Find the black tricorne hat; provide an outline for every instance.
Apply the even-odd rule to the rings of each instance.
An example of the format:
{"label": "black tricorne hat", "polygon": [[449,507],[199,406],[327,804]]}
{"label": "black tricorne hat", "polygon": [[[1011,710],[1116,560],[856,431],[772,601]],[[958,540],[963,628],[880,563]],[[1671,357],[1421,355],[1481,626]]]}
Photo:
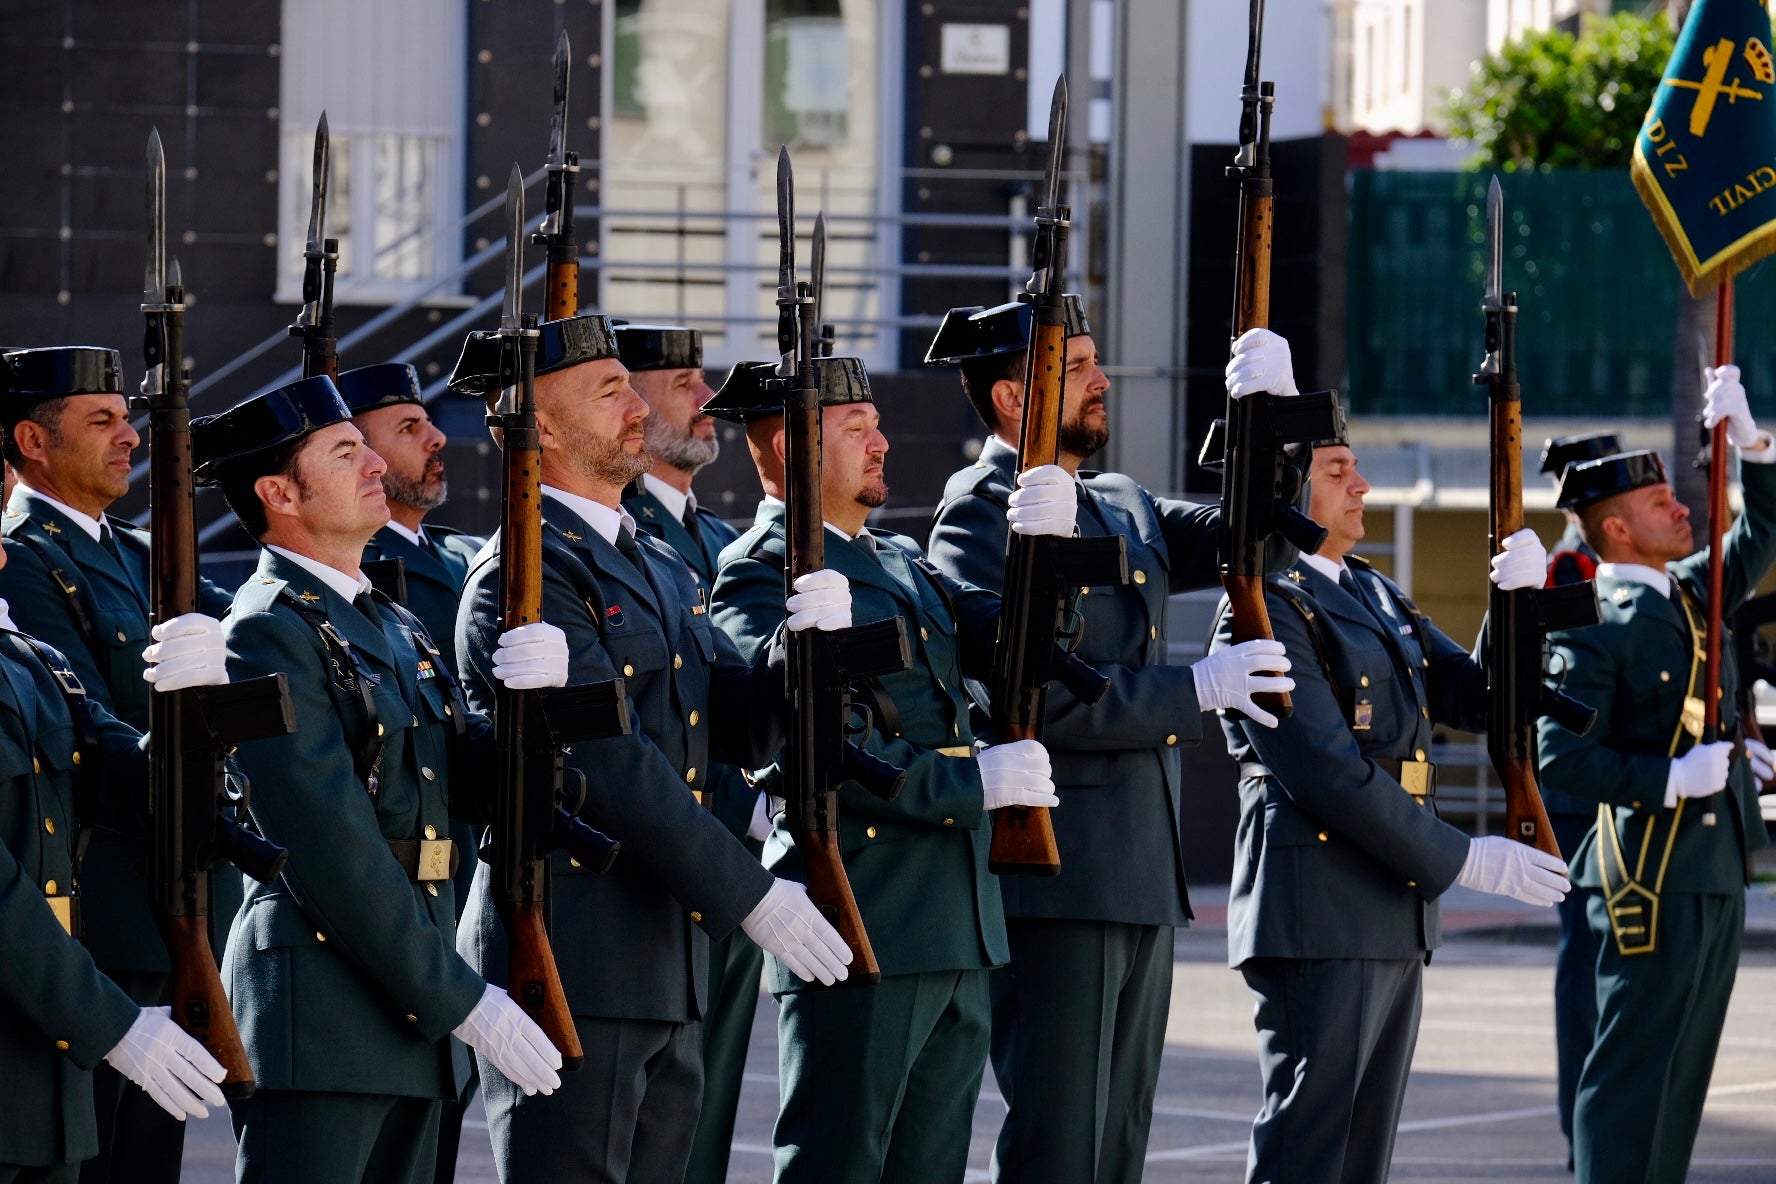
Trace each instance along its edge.
{"label": "black tricorne hat", "polygon": [[701,330],[690,327],[631,323],[613,321],[617,344],[623,364],[630,372],[668,370],[701,369],[703,362]]}
{"label": "black tricorne hat", "polygon": [[14,425],[34,406],[49,399],[78,394],[122,394],[121,361],[117,350],[92,346],[59,346],[11,350],[2,355],[4,363],[0,368],[0,418],[8,428]]}
{"label": "black tricorne hat", "polygon": [[222,412],[192,420],[193,478],[200,484],[213,484],[238,464],[331,425],[350,420],[351,415],[332,379],[320,374],[253,397]]}
{"label": "black tricorne hat", "polygon": [[[540,327],[535,371],[539,376],[588,362],[620,356],[610,318],[600,314],[585,314],[569,318],[543,322]],[[453,392],[487,398],[517,381],[517,374],[501,375],[502,344],[498,331],[476,331],[469,334],[448,385]]]}
{"label": "black tricorne hat", "polygon": [[1543,474],[1561,475],[1569,465],[1621,453],[1623,449],[1619,435],[1613,432],[1594,432],[1546,439],[1541,455],[1539,472]]}
{"label": "black tricorne hat", "polygon": [[422,403],[421,389],[416,367],[405,363],[382,363],[352,369],[338,374],[336,384],[340,398],[353,416],[391,405]]}
{"label": "black tricorne hat", "polygon": [[1666,472],[1658,453],[1652,450],[1638,450],[1571,464],[1566,469],[1562,478],[1556,504],[1561,509],[1579,509],[1606,498],[1648,486],[1667,483]]}
{"label": "black tricorne hat", "polygon": [[[742,362],[736,364],[715,394],[703,407],[704,413],[722,420],[743,424],[784,413],[783,392],[766,384],[774,378],[777,362]],[[862,359],[854,357],[826,357],[814,361],[821,406],[829,406],[874,401]]]}
{"label": "black tricorne hat", "polygon": [[[970,359],[1017,352],[1028,348],[1033,314],[1031,301],[1024,299],[989,308],[974,306],[951,309],[946,314],[924,360],[926,365],[957,365]],[[1080,295],[1066,292],[1063,296],[1066,338],[1088,335],[1092,332]]]}

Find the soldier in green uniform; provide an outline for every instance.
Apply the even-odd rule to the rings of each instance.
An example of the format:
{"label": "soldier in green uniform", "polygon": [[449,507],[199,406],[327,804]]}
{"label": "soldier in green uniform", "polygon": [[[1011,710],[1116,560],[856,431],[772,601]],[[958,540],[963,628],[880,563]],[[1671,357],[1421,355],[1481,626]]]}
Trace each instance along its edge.
{"label": "soldier in green uniform", "polygon": [[[496,1165],[504,1181],[608,1182],[680,1180],[690,1149],[702,1086],[701,1019],[707,1011],[709,945],[738,927],[806,979],[842,980],[850,952],[796,883],[775,879],[699,800],[715,759],[753,767],[767,762],[782,744],[783,681],[766,654],[750,665],[709,618],[691,572],[670,548],[636,532],[621,504],[622,493],[650,463],[644,427],[649,408],[630,385],[607,317],[589,314],[540,326],[535,393],[541,456],[544,616],[566,629],[575,683],[624,678],[634,723],[633,734],[572,745],[568,766],[585,777],[584,817],[623,847],[613,869],[600,876],[559,852],[551,858],[551,904],[557,965],[587,1061],[552,1097],[523,1097],[494,1065],[480,1065]],[[458,623],[458,650],[471,703],[490,703],[502,551],[496,534],[470,574]],[[506,943],[484,867],[478,873],[458,945],[496,980],[506,969]],[[455,389],[493,399],[499,394],[499,342],[494,334],[471,334],[451,381]]]}
{"label": "soldier in green uniform", "polygon": [[[913,657],[909,670],[881,677],[869,751],[906,770],[905,788],[886,803],[850,781],[839,787],[840,845],[853,892],[883,975],[873,988],[837,991],[805,989],[768,959],[769,986],[779,1001],[781,1108],[774,1134],[778,1184],[961,1180],[965,1168],[972,1121],[988,1050],[988,971],[1008,959],[999,883],[987,870],[991,811],[1009,805],[1056,805],[1047,752],[1030,739],[976,750],[963,679],[986,677],[998,618],[998,597],[930,568],[911,539],[866,529],[867,515],[886,500],[885,458],[888,447],[861,362],[851,357],[816,361],[823,416],[823,508],[827,527],[826,560],[849,583],[854,605],[840,625],[903,617]],[[731,373],[709,411],[744,424],[765,496],[753,527],[725,551],[715,590],[715,617],[748,654],[759,649],[799,607],[785,598],[784,432],[781,395],[764,388],[772,363],[743,363]],[[1018,528],[1031,533],[1072,534],[1075,504],[1072,490],[1025,473],[1012,503]],[[781,817],[764,853],[774,871],[793,877],[805,874],[785,818]],[[797,596],[809,595],[810,576],[797,581]]]}
{"label": "soldier in green uniform", "polygon": [[[1599,947],[1596,971],[1598,1019],[1594,1043],[1579,1080],[1574,1119],[1577,1179],[1584,1184],[1674,1184],[1685,1179],[1738,963],[1752,853],[1767,843],[1754,778],[1771,774],[1735,752],[1738,676],[1730,644],[1722,646],[1720,688],[1701,685],[1709,554],[1695,551],[1688,509],[1676,500],[1655,452],[1632,452],[1569,467],[1559,502],[1578,513],[1585,539],[1598,553],[1597,583],[1603,622],[1590,629],[1554,635],[1555,662],[1566,670],[1565,690],[1599,712],[1594,726],[1582,738],[1541,722],[1541,784],[1597,802],[1597,822],[1572,857],[1576,885],[1586,890],[1588,922]],[[1723,539],[1723,616],[1749,597],[1776,557],[1776,441],[1751,420],[1736,366],[1712,370],[1705,398],[1705,424],[1727,421],[1729,439],[1740,455],[1745,511]],[[1704,694],[1719,693],[1721,740],[1701,743]]]}
{"label": "soldier in green uniform", "polygon": [[[99,1148],[91,1070],[101,1063],[142,1089],[142,1097],[179,1123],[221,1104],[222,1066],[172,1022],[166,1006],[141,1006],[97,968],[88,950],[77,940],[84,896],[76,879],[78,837],[102,816],[117,829],[134,832],[146,826],[142,798],[127,791],[146,782],[146,758],[138,733],[85,693],[62,654],[18,631],[0,600],[0,832],[0,943],[9,958],[0,982],[0,1075],[9,1083],[8,1102],[0,1121],[0,1180],[10,1184],[71,1184]],[[163,691],[226,682],[219,621],[195,615],[158,626],[151,682]]]}
{"label": "soldier in green uniform", "polygon": [[[1579,887],[1556,906],[1560,934],[1556,952],[1554,996],[1557,1067],[1557,1101],[1561,1131],[1568,1143],[1568,1170],[1572,1167],[1573,1111],[1580,1071],[1590,1050],[1596,1024],[1595,968],[1598,949],[1586,918],[1586,891]],[[1622,452],[1621,441],[1615,433],[1601,432],[1546,439],[1538,468],[1557,488],[1568,465]],[[1541,792],[1559,850],[1569,854],[1575,851],[1595,820],[1595,804],[1584,798],[1542,784]],[[1570,509],[1563,509],[1567,524],[1548,561],[1548,587],[1592,579],[1598,558],[1580,535],[1578,516]]]}
{"label": "soldier in green uniform", "polygon": [[[991,1162],[995,1180],[1134,1181],[1142,1174],[1171,996],[1174,930],[1191,918],[1182,854],[1181,747],[1201,742],[1203,712],[1224,706],[1255,713],[1251,692],[1289,689],[1287,676],[1247,678],[1254,670],[1285,672],[1289,664],[1277,642],[1255,641],[1187,666],[1167,666],[1166,603],[1172,593],[1218,585],[1219,508],[1155,497],[1124,475],[1079,470],[1109,439],[1105,378],[1081,301],[1066,296],[1067,368],[1060,433],[1060,469],[1078,492],[1080,534],[1125,537],[1131,580],[1125,587],[1091,588],[1083,600],[1079,656],[1111,679],[1111,689],[1097,705],[1083,705],[1058,685],[1049,689],[1042,737],[1052,756],[1057,791],[1069,804],[1053,816],[1063,871],[1055,878],[1014,876],[1002,879],[1011,961],[992,975],[994,1072],[1008,1107]],[[964,391],[990,432],[978,462],[952,475],[933,521],[929,550],[938,568],[958,579],[997,591],[1003,583],[1006,548],[1005,509],[1014,486],[1031,312],[1021,301],[990,309],[962,308],[948,312],[925,361],[960,366]],[[1243,364],[1288,372],[1287,345],[1267,334],[1246,344]]]}
{"label": "soldier in green uniform", "polygon": [[[1293,660],[1293,712],[1273,728],[1223,717],[1229,750],[1239,763],[1241,809],[1228,911],[1229,959],[1253,991],[1265,1101],[1253,1124],[1246,1171],[1250,1184],[1311,1184],[1386,1180],[1420,1018],[1424,965],[1440,941],[1438,899],[1452,884],[1550,906],[1566,895],[1565,863],[1501,835],[1471,838],[1435,813],[1436,767],[1428,760],[1434,722],[1477,731],[1483,724],[1487,690],[1481,663],[1430,623],[1392,583],[1350,553],[1363,536],[1365,481],[1346,442],[1330,440],[1312,450],[1310,514],[1329,534],[1319,551],[1264,584],[1270,624]],[[1539,540],[1527,529],[1510,537],[1492,563],[1491,581],[1507,589],[1542,585],[1547,561]],[[1211,649],[1231,645],[1231,624],[1224,610]]]}
{"label": "soldier in green uniform", "polygon": [[[695,475],[719,456],[714,420],[702,410],[712,393],[704,379],[701,332],[691,327],[617,324],[617,345],[636,392],[648,403],[645,437],[654,465],[627,488],[622,503],[641,531],[671,546],[696,576],[702,604],[707,607],[720,553],[740,533],[699,502],[691,486]],[[709,961],[708,1007],[703,1020],[704,1091],[701,1110],[685,1176],[686,1184],[717,1184],[726,1179],[734,1126],[763,967],[763,952],[740,931],[712,944]],[[712,762],[704,800],[729,829],[757,857],[770,828],[763,794],[741,770],[721,762]]]}
{"label": "soldier in green uniform", "polygon": [[[363,553],[364,571],[375,583],[379,573],[401,566],[402,605],[419,618],[443,656],[448,670],[456,671],[455,618],[469,564],[486,540],[447,527],[423,523],[426,515],[446,502],[447,484],[442,453],[447,438],[433,423],[421,398],[417,370],[406,363],[383,363],[343,371],[336,380],[340,395],[367,444],[388,466],[381,479],[391,515],[388,523],[371,538]],[[454,1178],[463,1115],[479,1083],[471,1059],[469,1079],[458,1098],[444,1105],[434,1184],[449,1184]],[[477,828],[464,820],[452,820],[449,834],[462,856],[454,881],[458,922],[466,902],[476,861],[470,857],[479,847]]]}
{"label": "soldier in green uniform", "polygon": [[[441,1106],[458,1095],[468,1071],[462,1040],[530,1091],[556,1088],[560,1053],[503,990],[484,981],[455,951],[454,844],[446,837],[454,781],[460,803],[492,781],[492,728],[469,712],[420,621],[371,589],[359,566],[364,544],[388,520],[382,461],[364,442],[330,379],[319,375],[270,392],[192,424],[196,478],[217,485],[245,529],[265,546],[257,571],[238,591],[226,628],[229,672],[244,677],[283,672],[300,728],[288,736],[241,743],[236,758],[252,785],[251,814],[264,836],[289,850],[289,863],[273,884],[253,885],[231,931],[223,974],[259,1090],[233,1107],[239,1181],[430,1182]],[[540,622],[501,636],[501,678],[518,688],[565,684],[567,647],[560,630]]]}
{"label": "soldier in green uniform", "polygon": [[[53,347],[8,353],[8,390],[0,402],[0,423],[8,430],[4,450],[20,476],[1,523],[10,562],[0,574],[0,596],[7,599],[21,628],[64,654],[87,693],[137,730],[147,729],[149,689],[143,678],[143,648],[149,644],[149,535],[105,511],[128,491],[132,454],[139,443],[122,390],[121,362],[116,351],[94,347]],[[82,868],[86,943],[101,971],[142,1004],[162,1003],[170,986],[170,962],[152,915],[142,866],[147,848],[111,826],[93,826]],[[93,1072],[100,1150],[80,1170],[84,1184],[175,1184],[180,1173],[185,1130],[107,1064]],[[220,867],[212,879],[212,945],[218,952],[242,893],[239,874]],[[206,581],[201,585],[204,611],[220,616],[229,599]]]}

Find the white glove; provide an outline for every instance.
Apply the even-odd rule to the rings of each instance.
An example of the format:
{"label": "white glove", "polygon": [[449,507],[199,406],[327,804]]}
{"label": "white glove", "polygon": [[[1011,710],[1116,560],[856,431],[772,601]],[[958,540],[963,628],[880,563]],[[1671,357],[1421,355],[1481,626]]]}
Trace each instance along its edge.
{"label": "white glove", "polygon": [[1490,581],[1504,591],[1543,587],[1547,580],[1547,554],[1543,545],[1533,530],[1525,528],[1503,539],[1501,551],[1492,557]]}
{"label": "white glove", "polygon": [[983,785],[984,809],[990,811],[1009,806],[1058,806],[1059,798],[1054,792],[1050,759],[1045,747],[1037,740],[1026,739],[984,748],[977,758]]}
{"label": "white glove", "polygon": [[1300,394],[1292,374],[1292,359],[1289,345],[1285,339],[1267,329],[1254,328],[1241,335],[1233,344],[1231,359],[1225,368],[1225,385],[1230,396],[1237,399],[1253,393],[1266,392],[1277,396],[1292,397]]}
{"label": "white glove", "polygon": [[201,613],[191,613],[178,616],[154,626],[150,633],[154,643],[141,652],[146,665],[142,675],[157,691],[168,692],[198,686],[227,684],[226,649],[220,620]]}
{"label": "white glove", "polygon": [[549,1038],[503,988],[487,983],[482,997],[467,1016],[454,1030],[455,1036],[487,1057],[499,1071],[528,1096],[538,1093],[551,1094],[561,1084],[557,1071],[562,1063],[561,1054]]}
{"label": "white glove", "polygon": [[1723,420],[1727,422],[1727,435],[1730,443],[1743,450],[1756,450],[1763,446],[1763,436],[1749,413],[1747,396],[1740,379],[1740,368],[1731,364],[1704,370],[1708,383],[1704,396],[1703,423],[1709,430]]}
{"label": "white glove", "polygon": [[1718,741],[1711,743],[1698,743],[1682,756],[1672,760],[1668,774],[1664,805],[1668,809],[1673,808],[1680,799],[1704,798],[1721,791],[1726,787],[1733,744],[1729,741]]}
{"label": "white glove", "polygon": [[848,579],[841,573],[832,569],[821,569],[796,578],[793,582],[794,593],[786,599],[787,627],[792,631],[801,631],[810,628],[832,631],[850,628],[852,624],[852,602]]}
{"label": "white glove", "polygon": [[1294,680],[1286,675],[1292,664],[1281,641],[1256,639],[1208,654],[1190,667],[1200,710],[1235,709],[1265,728],[1276,728],[1279,718],[1255,705],[1254,696],[1261,693],[1285,693],[1294,689]]}
{"label": "white glove", "polygon": [[557,626],[540,621],[508,630],[500,635],[492,657],[494,677],[510,690],[530,690],[565,686],[568,678],[569,652],[564,631]]}
{"label": "white glove", "polygon": [[170,1018],[170,1006],[143,1007],[123,1038],[104,1058],[120,1073],[144,1089],[156,1103],[177,1120],[209,1117],[209,1106],[224,1106],[224,1097],[217,1087],[227,1073],[203,1046],[178,1027]]}
{"label": "white glove", "polygon": [[1036,466],[1017,475],[1015,489],[1009,496],[1006,517],[1012,531],[1019,534],[1071,537],[1075,531],[1078,504],[1077,485],[1073,477],[1057,464]]}
{"label": "white glove", "polygon": [[794,881],[776,879],[766,894],[742,922],[740,927],[754,943],[783,962],[788,969],[804,981],[818,981],[829,986],[848,977],[846,966],[852,959],[852,953],[839,934],[808,897],[806,887]]}
{"label": "white glove", "polygon": [[773,824],[770,808],[769,795],[761,791],[757,794],[752,813],[746,832],[748,838],[756,842],[763,842],[769,838],[773,830]]}
{"label": "white glove", "polygon": [[1564,899],[1570,889],[1566,862],[1537,849],[1503,836],[1472,838],[1464,865],[1456,880],[1460,885],[1483,892],[1509,897],[1539,906],[1550,906]]}
{"label": "white glove", "polygon": [[1746,756],[1755,779],[1760,786],[1765,786],[1776,780],[1776,756],[1766,744],[1752,737],[1746,737],[1745,742]]}

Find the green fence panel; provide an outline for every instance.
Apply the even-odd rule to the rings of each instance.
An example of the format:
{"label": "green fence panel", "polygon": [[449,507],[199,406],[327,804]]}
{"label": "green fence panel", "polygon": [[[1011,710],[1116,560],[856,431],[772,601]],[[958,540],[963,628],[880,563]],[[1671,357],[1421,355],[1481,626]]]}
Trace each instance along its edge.
{"label": "green fence panel", "polygon": [[[1504,283],[1519,294],[1518,359],[1526,414],[1581,417],[1668,416],[1676,303],[1681,287],[1676,268],[1624,170],[1501,174],[1506,209]],[[1351,174],[1347,331],[1349,406],[1357,414],[1484,415],[1484,395],[1470,380],[1482,357],[1482,292],[1486,173],[1425,173],[1363,170]],[[1764,263],[1741,275],[1737,286],[1736,351],[1754,407],[1776,412],[1776,266]]]}

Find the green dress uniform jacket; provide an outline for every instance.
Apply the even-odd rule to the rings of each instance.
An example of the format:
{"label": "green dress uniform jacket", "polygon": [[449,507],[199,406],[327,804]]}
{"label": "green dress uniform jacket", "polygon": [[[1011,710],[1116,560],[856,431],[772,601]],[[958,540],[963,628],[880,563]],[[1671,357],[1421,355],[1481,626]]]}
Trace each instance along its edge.
{"label": "green dress uniform jacket", "polygon": [[[627,556],[564,503],[546,494],[543,500],[543,619],[565,630],[570,657],[570,685],[623,678],[632,709],[632,734],[573,745],[567,764],[586,778],[582,817],[622,845],[613,869],[599,876],[557,852],[550,861],[554,957],[588,1062],[549,1097],[522,1097],[483,1061],[482,1074],[495,1157],[503,1178],[599,1181],[681,1179],[695,1129],[702,1078],[699,1022],[707,1011],[710,943],[734,932],[771,886],[771,875],[697,800],[714,760],[763,765],[781,744],[782,671],[749,666],[711,621],[689,570],[667,547],[642,535]],[[492,705],[491,656],[499,630],[500,536],[495,534],[471,571],[458,621],[458,650],[471,703]],[[506,978],[506,944],[485,868],[480,868],[459,942],[464,953],[496,983]]]}
{"label": "green dress uniform jacket", "polygon": [[[1267,1101],[1254,1124],[1247,1179],[1304,1182],[1385,1178],[1417,1032],[1423,963],[1440,940],[1437,898],[1454,883],[1464,864],[1471,840],[1436,815],[1434,798],[1408,794],[1390,763],[1428,759],[1434,721],[1473,731],[1483,724],[1486,685],[1480,663],[1414,611],[1392,583],[1355,560],[1351,574],[1367,588],[1368,604],[1304,560],[1282,575],[1266,577],[1266,602],[1273,630],[1292,658],[1293,712],[1273,730],[1223,716],[1229,751],[1241,765],[1241,807],[1228,912],[1229,959],[1260,998],[1256,1018]],[[1230,617],[1223,611],[1212,649],[1232,645]]]}
{"label": "green dress uniform jacket", "polygon": [[[999,598],[919,567],[916,543],[883,532],[848,541],[829,530],[824,562],[849,580],[855,623],[903,617],[913,660],[910,669],[879,678],[879,697],[892,702],[897,720],[879,712],[867,748],[908,773],[902,792],[886,803],[850,781],[838,787],[840,848],[857,904],[883,976],[876,986],[814,990],[767,958],[768,985],[778,996],[782,1105],[774,1135],[778,1184],[960,1180],[988,1047],[988,970],[1008,957],[999,883],[986,869],[991,836],[963,686],[964,676],[981,677],[990,661]],[[770,499],[761,505],[754,526],[724,552],[715,598],[717,621],[749,652],[758,650],[784,620],[784,506]],[[774,871],[794,880],[805,870],[781,816],[764,856]]]}
{"label": "green dress uniform jacket", "polygon": [[[1084,705],[1058,684],[1048,687],[1042,732],[1063,806],[1052,814],[1062,867],[1059,877],[1002,877],[1012,962],[993,976],[993,1065],[1007,1108],[992,1162],[998,1181],[1066,1180],[1111,1182],[1140,1178],[1169,1012],[1174,930],[1190,919],[1182,852],[1181,747],[1200,743],[1203,720],[1190,667],[1167,665],[1166,611],[1169,594],[1218,584],[1218,509],[1153,496],[1125,475],[1085,472],[1079,475],[1078,534],[1125,539],[1130,581],[1120,587],[1092,587],[1077,601],[1081,628],[1075,653],[1110,679],[1110,689],[1097,705]],[[1008,529],[1005,514],[1017,467],[1016,450],[990,436],[977,463],[952,475],[933,522],[929,549],[934,562],[949,575],[1000,592]]]}
{"label": "green dress uniform jacket", "polygon": [[[468,737],[458,742],[451,701],[426,649],[415,640],[416,619],[385,602],[375,622],[304,568],[267,549],[254,576],[241,587],[225,627],[231,678],[285,672],[299,730],[287,736],[242,743],[238,763],[251,782],[251,813],[262,834],[291,853],[283,874],[270,885],[253,885],[230,934],[223,975],[260,1090],[389,1095],[430,1099],[455,1098],[469,1070],[465,1048],[449,1036],[481,998],[484,982],[456,952],[454,894],[449,879],[418,883],[392,854],[388,843],[435,838],[447,831],[451,781],[473,788],[491,777],[492,760],[453,762],[452,756],[491,752],[491,727],[479,716],[467,720]],[[328,620],[376,682],[371,691],[377,721],[370,721],[351,665],[280,594],[288,593]],[[374,786],[355,769],[353,753],[373,729],[382,739]]]}
{"label": "green dress uniform jacket", "polygon": [[659,498],[649,491],[644,480],[639,478],[625,490],[623,505],[635,520],[639,530],[667,544],[691,568],[705,591],[713,587],[723,550],[737,538],[740,532],[709,509],[699,504],[691,511],[698,526],[695,537],[683,520],[673,516]]}
{"label": "green dress uniform jacket", "polygon": [[[150,643],[149,534],[108,516],[118,551],[115,557],[55,505],[28,487],[17,487],[0,524],[9,560],[0,571],[0,590],[22,630],[62,653],[91,697],[138,731],[147,729],[150,686],[143,678],[142,650]],[[87,895],[84,940],[100,967],[110,975],[171,973],[168,956],[150,912],[148,888],[140,867],[146,853],[141,843],[104,826],[95,828],[83,863],[82,882]],[[219,936],[242,896],[237,874],[226,873],[213,878],[215,930]],[[219,617],[230,601],[226,594],[204,580],[200,585],[200,610]],[[77,614],[91,624],[83,630]]]}
{"label": "green dress uniform jacket", "polygon": [[[0,1075],[8,1082],[7,1103],[0,1115],[0,1169],[78,1163],[99,1151],[90,1071],[121,1040],[138,1016],[138,1005],[98,970],[86,949],[65,931],[45,902],[46,895],[66,896],[76,890],[72,856],[83,819],[76,815],[74,751],[79,743],[67,700],[31,646],[14,633],[0,633],[0,947],[7,951],[5,972],[0,975]],[[111,787],[145,782],[146,763],[135,732],[96,703],[90,704],[104,786]]]}
{"label": "green dress uniform jacket", "polygon": [[[1717,826],[1702,825],[1703,801],[1689,800],[1668,811],[1663,801],[1671,760],[1693,744],[1689,732],[1677,735],[1686,697],[1707,693],[1690,674],[1699,646],[1675,588],[1682,587],[1696,629],[1704,628],[1708,555],[1705,550],[1666,566],[1675,586],[1670,597],[1634,579],[1598,577],[1601,624],[1553,636],[1556,669],[1565,669],[1565,690],[1599,712],[1594,726],[1581,738],[1543,720],[1539,729],[1541,783],[1606,806],[1613,826],[1594,825],[1571,858],[1575,883],[1586,890],[1590,927],[1598,944],[1596,1041],[1579,1079],[1574,1119],[1574,1151],[1579,1181],[1681,1181],[1688,1167],[1743,940],[1744,893],[1753,853],[1769,841],[1758,808],[1756,783],[1742,754],[1734,755],[1725,792],[1714,796]],[[1750,596],[1776,556],[1776,464],[1743,463],[1744,512],[1723,539],[1723,616]],[[1730,642],[1722,647],[1720,717],[1722,738],[1736,736],[1738,675]],[[1616,916],[1631,952],[1618,945],[1608,901],[1613,893],[1632,911]],[[1639,887],[1625,887],[1624,864]]]}
{"label": "green dress uniform jacket", "polygon": [[450,528],[427,524],[422,530],[430,546],[415,544],[390,526],[383,527],[366,546],[363,557],[365,562],[401,559],[404,566],[407,596],[404,607],[418,617],[454,672],[458,665],[455,649],[455,623],[462,591],[470,565],[486,540]]}

